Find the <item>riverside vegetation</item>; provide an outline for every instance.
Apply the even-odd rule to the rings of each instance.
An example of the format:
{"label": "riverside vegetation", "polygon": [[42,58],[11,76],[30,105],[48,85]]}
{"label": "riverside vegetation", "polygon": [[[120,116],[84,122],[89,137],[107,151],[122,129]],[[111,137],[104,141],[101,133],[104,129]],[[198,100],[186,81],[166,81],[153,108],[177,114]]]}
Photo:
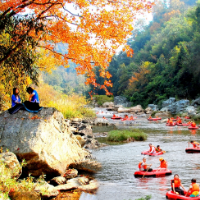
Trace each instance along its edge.
{"label": "riverside vegetation", "polygon": [[107,140],[113,142],[121,142],[126,141],[130,139],[138,141],[143,141],[147,139],[147,134],[143,133],[141,130],[137,129],[132,129],[130,130],[113,130],[108,132]]}

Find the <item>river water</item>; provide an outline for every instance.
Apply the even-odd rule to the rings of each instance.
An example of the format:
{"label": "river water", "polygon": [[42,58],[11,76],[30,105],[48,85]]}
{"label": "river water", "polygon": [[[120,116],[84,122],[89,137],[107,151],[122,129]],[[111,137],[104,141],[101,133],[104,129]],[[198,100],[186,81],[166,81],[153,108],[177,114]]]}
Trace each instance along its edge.
{"label": "river water", "polygon": [[[145,119],[138,119],[130,126],[122,125],[118,123],[118,128],[130,128],[132,127],[141,129],[148,134],[148,141],[127,143],[118,145],[110,145],[93,151],[93,155],[102,165],[103,169],[95,175],[100,184],[100,187],[97,194],[97,200],[133,200],[150,195],[152,196],[151,200],[162,200],[166,199],[166,193],[170,188],[170,181],[175,173],[179,174],[182,183],[186,189],[189,187],[192,178],[197,178],[197,182],[200,183],[200,154],[186,154],[185,149],[188,145],[188,141],[193,140],[200,141],[200,131],[190,131],[183,127],[166,127],[164,123],[158,122],[149,122]],[[138,170],[138,164],[142,159],[144,157],[141,152],[148,149],[148,144],[151,143],[155,146],[159,144],[166,153],[161,156],[168,162],[168,168],[173,171],[171,176],[156,178],[134,178],[134,172]],[[160,165],[159,156],[153,157],[146,156],[148,164],[152,164],[152,168],[156,168]],[[94,132],[97,132],[98,128],[96,127]],[[101,131],[104,131],[101,127]]]}

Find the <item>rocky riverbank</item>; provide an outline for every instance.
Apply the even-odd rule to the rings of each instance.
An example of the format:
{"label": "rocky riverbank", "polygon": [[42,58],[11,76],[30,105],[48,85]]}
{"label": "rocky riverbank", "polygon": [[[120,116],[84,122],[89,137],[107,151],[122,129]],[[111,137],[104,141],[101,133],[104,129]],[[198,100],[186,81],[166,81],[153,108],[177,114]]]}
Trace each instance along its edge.
{"label": "rocky riverbank", "polygon": [[[1,160],[0,170],[4,172],[5,167],[9,169],[4,176],[0,177],[2,191],[9,196],[4,199],[23,199],[22,196],[26,194],[26,199],[49,199],[58,196],[61,191],[70,191],[75,189],[79,191],[92,192],[96,191],[98,188],[98,182],[92,178],[79,176],[83,173],[81,172],[94,173],[101,169],[101,164],[97,162],[86,148],[96,148],[101,146],[94,138],[91,127],[90,122],[78,119],[69,120],[65,120],[62,114],[53,108],[43,108],[39,113],[35,114],[24,111],[20,111],[14,115],[10,115],[7,111],[0,114],[0,143],[1,151],[6,152],[0,154]],[[31,184],[27,186],[24,185],[27,180]],[[8,185],[8,182],[13,182],[13,184]],[[26,178],[25,182],[23,180],[24,176]],[[29,192],[27,193],[27,188]]]}
{"label": "rocky riverbank", "polygon": [[[116,96],[118,97],[114,97],[114,102],[105,102],[101,107],[106,109],[107,111],[111,111],[114,113],[119,113],[117,114],[123,113],[121,114],[126,113],[139,116],[144,115],[148,118],[151,115],[156,113],[156,116],[163,118],[167,118],[173,116],[171,115],[189,116],[198,119],[200,119],[200,98],[198,98],[190,102],[191,101],[183,99],[178,101],[173,97],[172,97],[167,100],[163,101],[161,106],[160,107],[157,105],[153,104],[149,104],[145,109],[140,105],[135,106],[131,106],[131,103],[127,101],[128,100],[124,97]],[[99,113],[99,115],[104,115],[100,113]],[[95,102],[94,105],[96,105]],[[129,107],[126,106],[128,105]]]}

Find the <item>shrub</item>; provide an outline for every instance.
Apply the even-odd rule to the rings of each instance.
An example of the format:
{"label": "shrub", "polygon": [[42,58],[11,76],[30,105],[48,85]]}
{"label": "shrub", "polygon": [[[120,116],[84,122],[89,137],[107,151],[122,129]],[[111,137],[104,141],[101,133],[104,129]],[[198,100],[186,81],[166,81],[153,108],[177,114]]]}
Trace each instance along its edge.
{"label": "shrub", "polygon": [[93,96],[96,100],[96,101],[99,106],[103,105],[103,103],[108,102],[114,102],[114,96],[100,95],[93,95]]}
{"label": "shrub", "polygon": [[129,130],[113,130],[109,132],[108,133],[107,139],[108,141],[117,142],[124,141],[128,139],[129,138],[133,138],[137,141],[143,141],[147,139],[147,134],[143,133],[141,130],[137,129],[133,129]]}

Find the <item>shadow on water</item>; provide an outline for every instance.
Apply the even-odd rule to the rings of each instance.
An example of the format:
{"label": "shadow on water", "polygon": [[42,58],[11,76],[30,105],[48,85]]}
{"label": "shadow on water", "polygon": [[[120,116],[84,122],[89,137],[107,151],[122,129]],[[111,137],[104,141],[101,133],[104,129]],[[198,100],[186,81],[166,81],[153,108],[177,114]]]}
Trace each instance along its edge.
{"label": "shadow on water", "polygon": [[[143,122],[139,122],[134,127],[139,128],[149,135],[147,141],[127,143],[116,145],[107,146],[93,151],[93,155],[102,163],[103,170],[96,174],[96,178],[101,183],[97,195],[98,200],[129,200],[129,199],[133,200],[150,195],[152,196],[151,200],[162,200],[166,199],[166,193],[170,188],[170,181],[173,177],[173,175],[160,178],[135,178],[133,174],[138,170],[138,164],[142,159],[144,157],[141,152],[148,149],[148,144],[152,142],[155,146],[159,144],[166,153],[161,156],[168,162],[168,168],[172,170],[172,174],[178,173],[181,179],[182,183],[186,189],[189,187],[192,178],[197,178],[197,182],[200,183],[200,154],[189,154],[185,153],[185,148],[188,147],[188,141],[193,140],[200,141],[200,130],[190,131],[185,127],[167,127],[162,123],[149,123],[145,121]],[[160,164],[159,157],[147,157],[147,164],[152,164],[152,168],[157,168]],[[134,128],[127,126],[118,126],[118,128]],[[106,131],[101,127],[102,132]]]}

